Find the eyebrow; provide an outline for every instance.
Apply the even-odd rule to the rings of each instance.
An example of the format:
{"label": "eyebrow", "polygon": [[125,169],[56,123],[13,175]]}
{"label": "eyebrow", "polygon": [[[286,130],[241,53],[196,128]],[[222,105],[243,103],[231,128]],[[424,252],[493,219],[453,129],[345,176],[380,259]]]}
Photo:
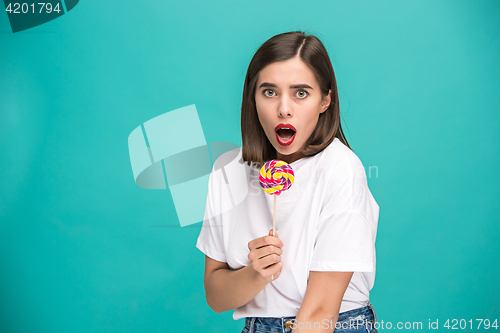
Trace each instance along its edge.
{"label": "eyebrow", "polygon": [[[313,89],[313,88],[306,84],[300,84],[296,85],[293,85],[289,87],[293,89],[298,88],[302,88]],[[277,88],[277,85],[272,83],[264,82],[259,87],[259,89],[265,87],[270,87]]]}

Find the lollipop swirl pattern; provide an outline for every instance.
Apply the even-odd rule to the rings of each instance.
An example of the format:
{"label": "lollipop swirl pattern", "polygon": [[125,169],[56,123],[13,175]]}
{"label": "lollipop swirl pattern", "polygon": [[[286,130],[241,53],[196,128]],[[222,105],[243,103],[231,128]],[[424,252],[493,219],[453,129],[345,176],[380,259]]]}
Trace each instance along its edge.
{"label": "lollipop swirl pattern", "polygon": [[271,195],[280,195],[282,191],[289,189],[292,185],[294,180],[294,173],[290,165],[283,161],[279,160],[272,160],[265,163],[262,167],[260,171],[259,179],[262,189],[266,192]]}

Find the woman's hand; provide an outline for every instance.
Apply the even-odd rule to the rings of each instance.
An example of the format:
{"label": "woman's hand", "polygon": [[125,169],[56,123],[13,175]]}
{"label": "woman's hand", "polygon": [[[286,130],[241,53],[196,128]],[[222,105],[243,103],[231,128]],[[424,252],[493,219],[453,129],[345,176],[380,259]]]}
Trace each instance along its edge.
{"label": "woman's hand", "polygon": [[283,242],[278,237],[277,232],[275,237],[272,236],[272,228],[268,235],[253,240],[248,243],[248,247],[250,251],[248,257],[251,262],[252,267],[261,277],[270,282],[278,278],[282,268],[281,258]]}

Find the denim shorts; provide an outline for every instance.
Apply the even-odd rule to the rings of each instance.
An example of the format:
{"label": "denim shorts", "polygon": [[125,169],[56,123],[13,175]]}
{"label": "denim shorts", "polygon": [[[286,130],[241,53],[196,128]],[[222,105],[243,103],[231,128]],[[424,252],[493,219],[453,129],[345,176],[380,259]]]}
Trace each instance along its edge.
{"label": "denim shorts", "polygon": [[[375,312],[370,302],[368,306],[340,313],[337,323],[333,326],[331,322],[326,320],[316,323],[316,328],[331,328],[333,333],[333,327],[335,333],[378,333],[375,328],[376,318]],[[312,330],[314,327],[314,323],[310,323],[308,327],[306,323],[298,323],[294,321],[295,316],[290,317],[245,317],[245,326],[241,333],[265,333],[272,332],[287,333],[291,332],[293,328],[310,328]]]}

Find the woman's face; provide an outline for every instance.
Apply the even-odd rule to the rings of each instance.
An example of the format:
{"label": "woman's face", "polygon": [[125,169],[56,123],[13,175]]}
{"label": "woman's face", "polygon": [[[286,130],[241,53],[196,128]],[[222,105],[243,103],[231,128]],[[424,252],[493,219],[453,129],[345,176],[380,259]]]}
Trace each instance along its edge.
{"label": "woman's face", "polygon": [[316,126],[320,114],[329,108],[331,97],[331,90],[325,98],[321,94],[320,87],[311,69],[298,56],[288,60],[272,63],[261,70],[257,81],[255,98],[258,117],[267,137],[277,152],[277,158],[289,163],[296,161],[304,156],[301,152]]}

